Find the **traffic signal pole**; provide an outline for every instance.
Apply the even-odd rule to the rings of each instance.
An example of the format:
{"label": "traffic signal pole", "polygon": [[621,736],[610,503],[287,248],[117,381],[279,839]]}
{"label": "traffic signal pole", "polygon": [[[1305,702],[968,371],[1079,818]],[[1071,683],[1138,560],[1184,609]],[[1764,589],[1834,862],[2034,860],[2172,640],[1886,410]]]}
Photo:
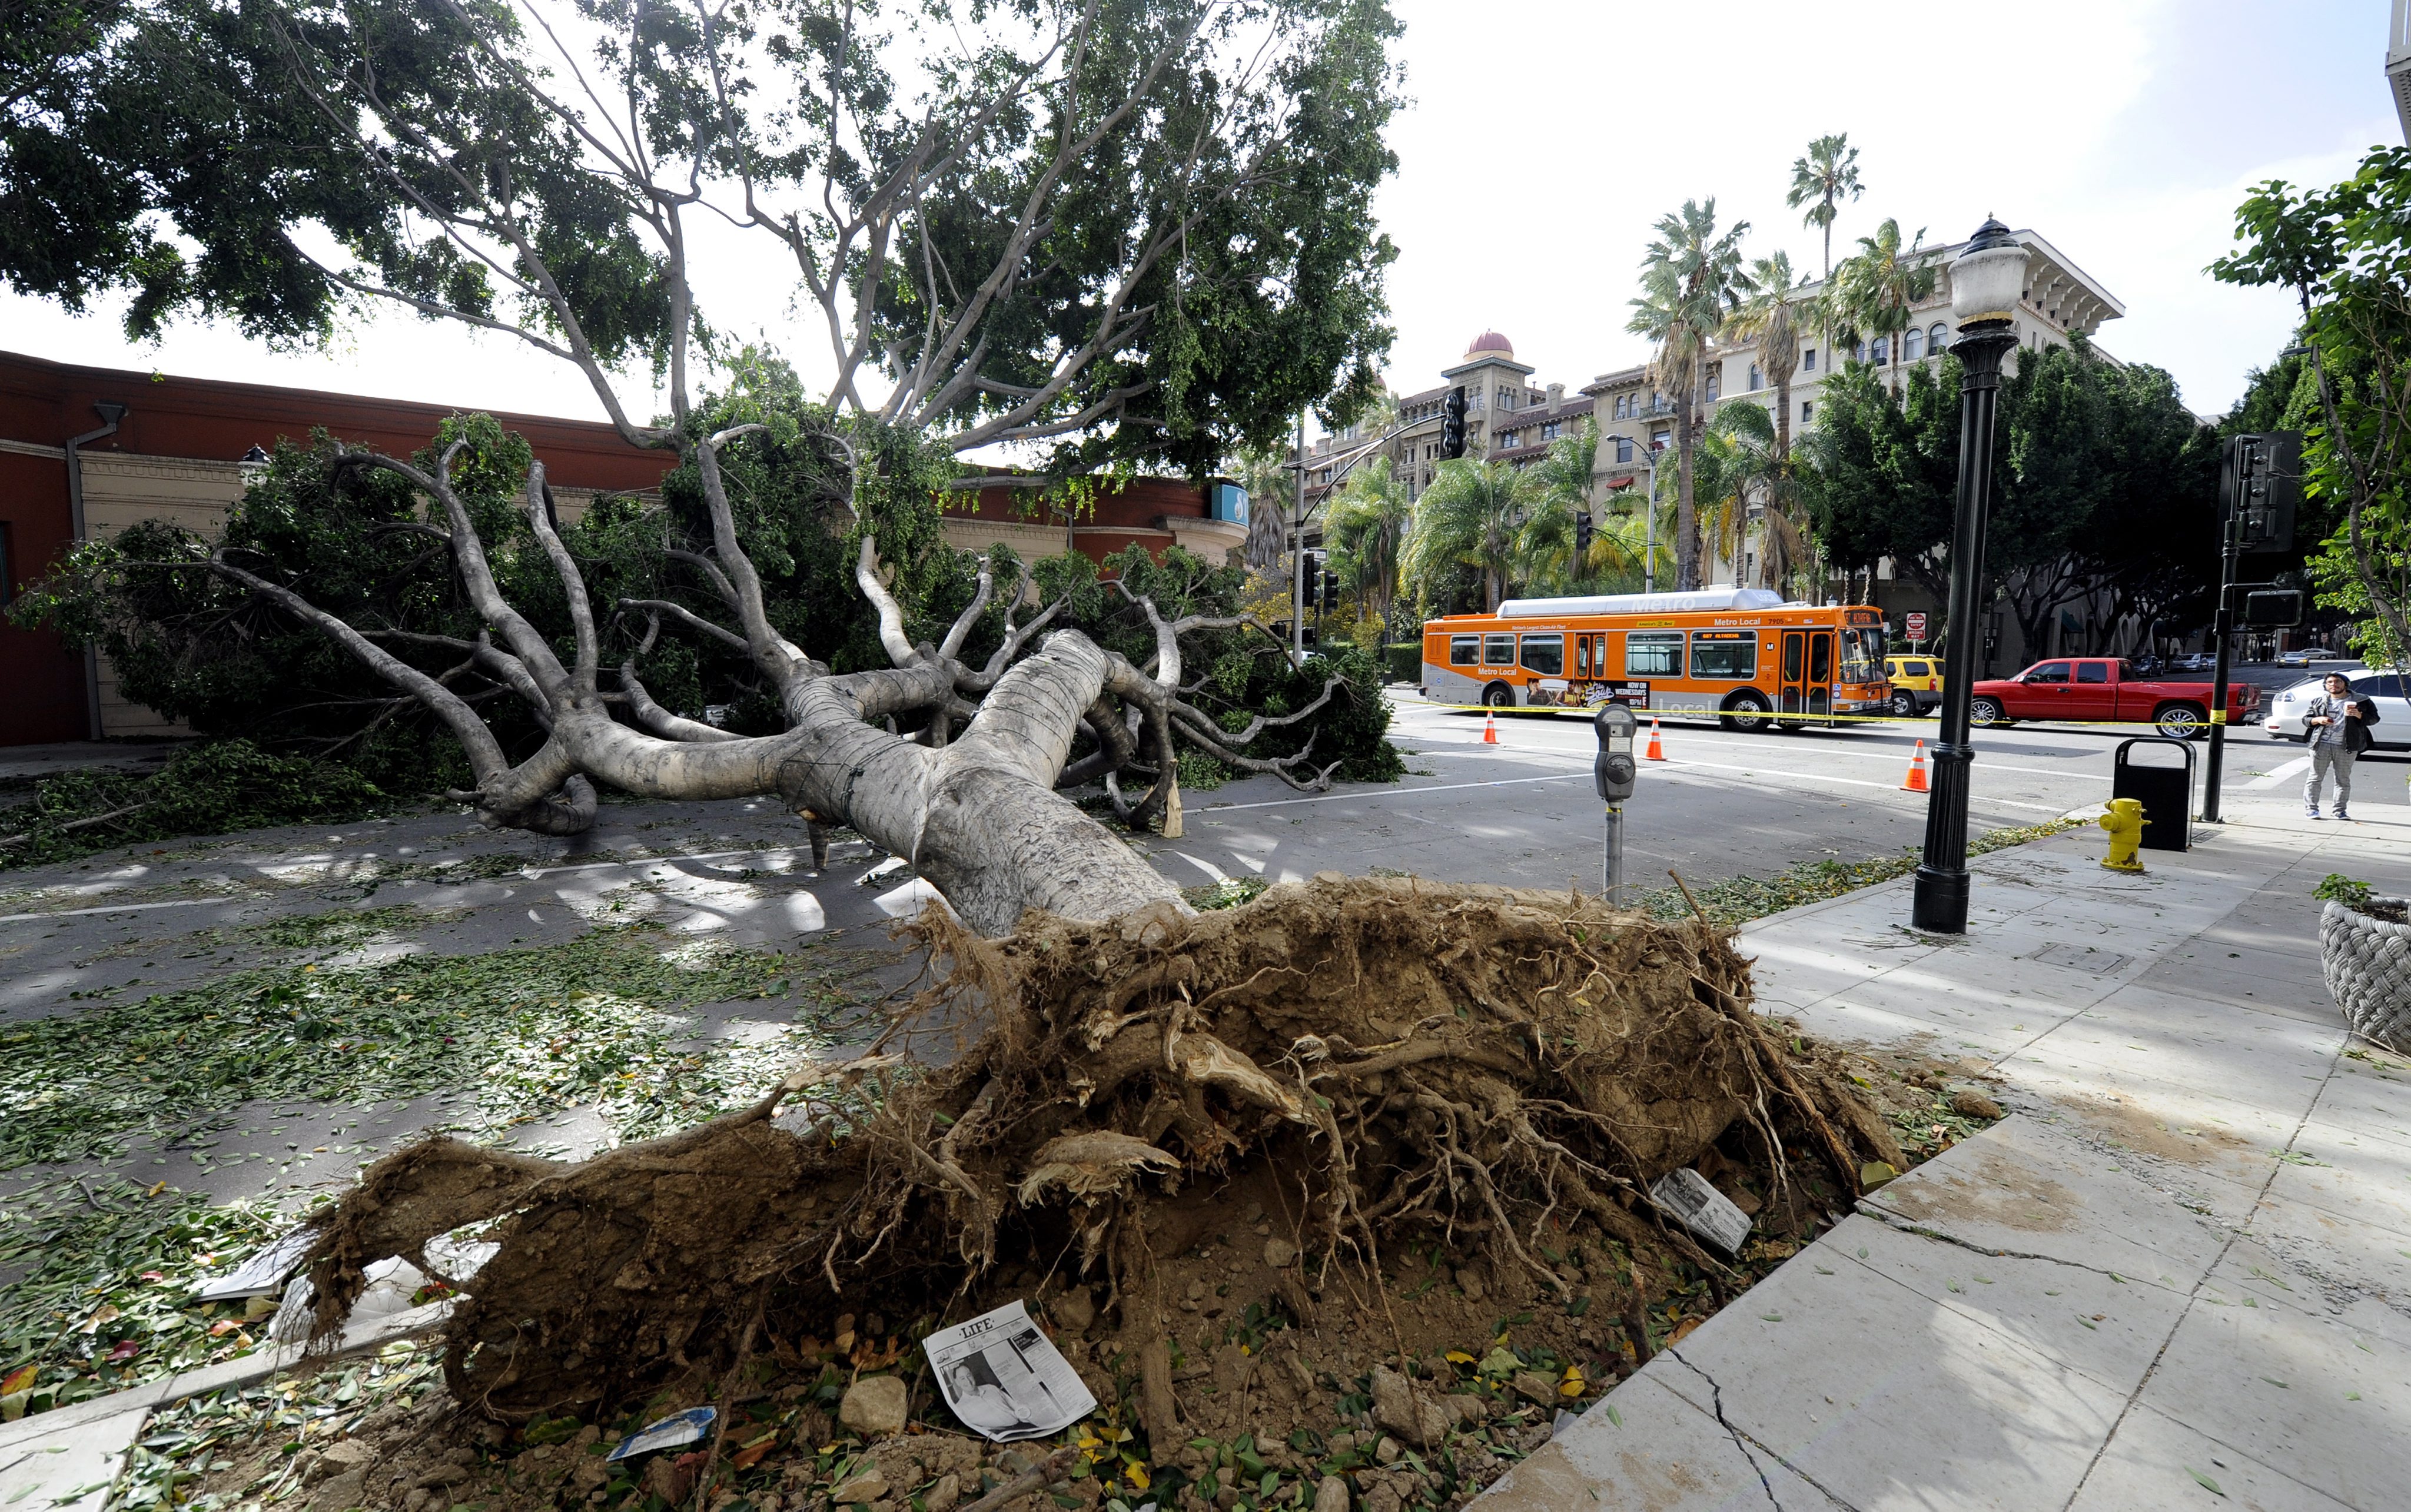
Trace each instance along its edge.
{"label": "traffic signal pole", "polygon": [[2200,815],[2203,822],[2221,823],[2220,794],[2229,689],[2230,645],[2233,626],[2233,589],[2240,554],[2241,511],[2232,507],[2231,499],[2222,499],[2222,542],[2220,585],[2214,632],[2216,644],[2214,677],[2214,706],[2210,713],[2211,725],[2205,766],[2205,788]]}
{"label": "traffic signal pole", "polygon": [[1305,541],[1307,450],[1306,445],[1306,412],[1302,407],[1297,419],[1295,503],[1292,531],[1293,577],[1293,664],[1301,667],[1305,659],[1306,545]]}

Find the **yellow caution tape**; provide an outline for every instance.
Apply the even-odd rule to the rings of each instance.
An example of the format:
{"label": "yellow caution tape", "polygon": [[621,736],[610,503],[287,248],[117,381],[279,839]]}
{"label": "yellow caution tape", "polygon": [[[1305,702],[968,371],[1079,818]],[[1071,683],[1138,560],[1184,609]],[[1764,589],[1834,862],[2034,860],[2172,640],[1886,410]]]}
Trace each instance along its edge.
{"label": "yellow caution tape", "polygon": [[[1887,712],[1871,714],[1768,713],[1746,716],[1774,722],[1805,724],[1884,723],[1928,728],[1938,721],[1933,717],[1903,717]],[[2022,715],[1971,729],[1977,733],[2014,725],[2116,729],[2156,729],[2154,720],[2074,720],[2062,717]],[[1495,710],[1484,705],[1435,704],[1426,700],[1423,706],[1472,713],[1571,712],[1592,714],[1600,705],[1512,705]],[[1634,713],[1661,719],[1720,720],[1735,717],[1722,711],[1692,709],[1668,710],[1634,706]],[[2209,722],[2237,728],[2257,728],[2263,712],[2258,709],[2239,722],[2228,719],[2224,710],[2209,713]]]}

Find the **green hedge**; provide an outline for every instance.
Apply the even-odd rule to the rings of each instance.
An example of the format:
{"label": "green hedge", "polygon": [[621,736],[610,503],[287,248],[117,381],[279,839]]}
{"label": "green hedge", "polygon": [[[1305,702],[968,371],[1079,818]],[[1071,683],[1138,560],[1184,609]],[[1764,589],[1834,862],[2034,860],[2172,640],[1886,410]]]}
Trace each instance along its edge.
{"label": "green hedge", "polygon": [[1395,682],[1420,683],[1422,679],[1422,644],[1417,642],[1405,645],[1390,645],[1385,647],[1386,667],[1390,680]]}

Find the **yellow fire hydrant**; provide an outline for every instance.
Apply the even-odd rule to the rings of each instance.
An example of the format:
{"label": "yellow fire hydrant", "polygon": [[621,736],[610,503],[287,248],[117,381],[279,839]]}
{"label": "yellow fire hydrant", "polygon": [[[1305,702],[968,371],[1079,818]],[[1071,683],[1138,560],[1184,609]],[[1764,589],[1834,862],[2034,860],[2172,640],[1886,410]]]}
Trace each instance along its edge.
{"label": "yellow fire hydrant", "polygon": [[2106,868],[2141,874],[2145,869],[2138,856],[2142,828],[2151,821],[2143,818],[2140,799],[2117,798],[2110,802],[2105,812],[2097,821],[2110,836],[2110,850],[2100,864]]}

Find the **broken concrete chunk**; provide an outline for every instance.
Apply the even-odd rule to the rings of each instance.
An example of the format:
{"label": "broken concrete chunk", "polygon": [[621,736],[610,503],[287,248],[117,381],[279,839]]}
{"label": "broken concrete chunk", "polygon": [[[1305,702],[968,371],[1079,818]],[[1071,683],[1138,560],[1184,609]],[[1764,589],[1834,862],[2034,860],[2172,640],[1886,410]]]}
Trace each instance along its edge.
{"label": "broken concrete chunk", "polygon": [[1519,1371],[1512,1378],[1512,1388],[1516,1394],[1538,1406],[1548,1407],[1557,1401],[1556,1382],[1550,1376],[1536,1371]]}
{"label": "broken concrete chunk", "polygon": [[1264,1261],[1267,1266],[1277,1270],[1286,1268],[1296,1259],[1298,1252],[1296,1245],[1287,1240],[1276,1237],[1265,1242],[1264,1253]]}
{"label": "broken concrete chunk", "polygon": [[833,1488],[830,1494],[831,1505],[847,1505],[872,1503],[885,1496],[890,1488],[884,1472],[875,1462],[858,1469],[845,1480]]}
{"label": "broken concrete chunk", "polygon": [[[838,1413],[840,1423],[867,1440],[895,1435],[905,1430],[908,1415],[908,1394],[904,1380],[895,1376],[869,1376],[857,1381],[844,1392]],[[869,1501],[875,1498],[867,1495],[856,1500]]]}
{"label": "broken concrete chunk", "polygon": [[1053,1302],[1051,1312],[1060,1327],[1073,1333],[1083,1333],[1093,1324],[1095,1316],[1095,1306],[1088,1287],[1075,1287],[1068,1289]]}
{"label": "broken concrete chunk", "polygon": [[1971,1088],[1962,1088],[1951,1097],[1950,1106],[1952,1112],[1964,1117],[1991,1120],[1996,1120],[2003,1116],[2003,1109],[1992,1098]]}
{"label": "broken concrete chunk", "polygon": [[1350,1512],[1350,1490],[1348,1481],[1337,1476],[1324,1476],[1317,1486],[1312,1505],[1312,1512]]}
{"label": "broken concrete chunk", "polygon": [[1375,1424],[1419,1448],[1427,1448],[1443,1441],[1455,1418],[1454,1412],[1443,1410],[1430,1393],[1388,1366],[1377,1366],[1371,1375],[1372,1417]]}
{"label": "broken concrete chunk", "polygon": [[1668,1173],[1650,1188],[1654,1203],[1698,1237],[1731,1254],[1736,1252],[1748,1235],[1751,1225],[1748,1217],[1693,1168],[1682,1168]]}
{"label": "broken concrete chunk", "polygon": [[950,1473],[942,1476],[921,1498],[925,1512],[953,1512],[960,1498],[960,1479],[957,1474]]}

